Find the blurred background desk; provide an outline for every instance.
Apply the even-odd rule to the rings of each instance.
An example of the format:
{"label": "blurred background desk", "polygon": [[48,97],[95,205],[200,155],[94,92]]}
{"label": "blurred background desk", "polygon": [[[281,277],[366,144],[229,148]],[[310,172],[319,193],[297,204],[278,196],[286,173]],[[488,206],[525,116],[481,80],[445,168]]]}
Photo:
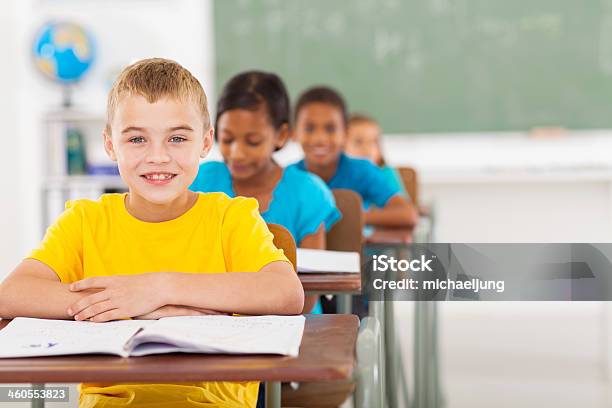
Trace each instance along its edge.
{"label": "blurred background desk", "polygon": [[298,277],[302,283],[304,290],[307,294],[356,294],[361,292],[361,273],[331,273],[298,273]]}

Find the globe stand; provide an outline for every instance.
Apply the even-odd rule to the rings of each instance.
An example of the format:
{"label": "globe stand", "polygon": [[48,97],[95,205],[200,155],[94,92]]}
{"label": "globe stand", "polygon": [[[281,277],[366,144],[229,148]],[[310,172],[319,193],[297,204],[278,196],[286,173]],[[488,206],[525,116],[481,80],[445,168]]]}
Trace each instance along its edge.
{"label": "globe stand", "polygon": [[64,108],[68,108],[72,107],[72,90],[70,86],[71,85],[63,85],[62,88],[62,105]]}

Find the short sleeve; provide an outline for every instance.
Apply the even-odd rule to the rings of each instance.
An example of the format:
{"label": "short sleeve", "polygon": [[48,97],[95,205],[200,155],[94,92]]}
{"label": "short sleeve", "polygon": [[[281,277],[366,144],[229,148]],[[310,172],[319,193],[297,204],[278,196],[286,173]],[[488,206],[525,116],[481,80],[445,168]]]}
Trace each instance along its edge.
{"label": "short sleeve", "polygon": [[42,262],[51,268],[58,276],[62,283],[68,283],[83,279],[83,221],[84,211],[78,203],[68,201],[66,204],[66,209],[55,222],[48,228],[44,237],[39,247],[32,251],[28,257]]}
{"label": "short sleeve", "polygon": [[411,198],[407,192],[404,185],[400,175],[397,169],[393,167],[386,166],[381,168],[385,174],[388,180],[392,187],[398,191],[400,195],[408,200],[411,200]]}
{"label": "short sleeve", "polygon": [[222,243],[226,269],[230,272],[257,272],[270,262],[283,261],[289,262],[281,249],[277,249],[273,243],[273,236],[259,213],[257,200],[251,198],[238,197],[233,199],[225,212],[222,225]]}
{"label": "short sleeve", "polygon": [[298,245],[305,236],[315,233],[323,223],[326,231],[329,231],[334,224],[341,218],[341,214],[336,205],[335,200],[331,191],[327,186],[319,177],[303,172],[307,178],[304,183],[301,183],[303,187],[300,194],[301,198],[299,202],[304,204],[297,215],[298,219],[297,222],[298,238],[297,236]]}
{"label": "short sleeve", "polygon": [[191,190],[197,192],[223,192],[231,197],[233,196],[231,176],[227,167],[224,163],[212,161],[200,164],[197,176],[189,188]]}
{"label": "short sleeve", "polygon": [[370,202],[380,208],[384,207],[389,199],[400,192],[398,188],[393,186],[389,181],[384,172],[373,164],[368,162],[364,162],[363,177],[362,181],[364,188],[364,202]]}

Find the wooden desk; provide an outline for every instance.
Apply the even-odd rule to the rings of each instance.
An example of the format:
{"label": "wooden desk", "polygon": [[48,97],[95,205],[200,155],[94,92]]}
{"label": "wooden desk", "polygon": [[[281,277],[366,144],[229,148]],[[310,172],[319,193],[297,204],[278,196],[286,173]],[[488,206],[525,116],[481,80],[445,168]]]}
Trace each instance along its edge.
{"label": "wooden desk", "polygon": [[361,273],[333,273],[299,273],[298,275],[303,286],[304,290],[307,295],[313,295],[321,294],[330,295],[334,294],[337,295],[337,313],[348,314],[352,314],[352,294],[357,294],[361,292]]}
{"label": "wooden desk", "polygon": [[298,273],[299,278],[303,286],[304,290],[307,294],[341,294],[360,293],[361,289],[361,273]]}
{"label": "wooden desk", "polygon": [[[280,407],[280,381],[310,382],[315,381],[345,380],[351,378],[355,363],[356,343],[359,321],[355,315],[308,315],[298,357],[260,355],[169,354],[127,358],[103,355],[70,356],[0,359],[0,383],[125,382],[160,382],[215,381],[266,381],[267,406]],[[0,321],[0,330],[7,325],[9,321]]]}

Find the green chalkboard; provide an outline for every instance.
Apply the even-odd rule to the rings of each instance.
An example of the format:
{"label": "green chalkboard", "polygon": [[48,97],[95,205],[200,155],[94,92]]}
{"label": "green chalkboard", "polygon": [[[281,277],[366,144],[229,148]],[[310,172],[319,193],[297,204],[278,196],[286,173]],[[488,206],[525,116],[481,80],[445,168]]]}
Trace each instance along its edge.
{"label": "green chalkboard", "polygon": [[344,94],[351,110],[370,114],[378,118],[387,133],[522,130],[536,126],[557,125],[572,128],[612,128],[612,0],[267,0],[216,0],[214,4],[214,14],[217,91],[233,75],[246,69],[261,69],[276,72],[286,81],[294,100],[303,89],[316,84],[331,84]]}

